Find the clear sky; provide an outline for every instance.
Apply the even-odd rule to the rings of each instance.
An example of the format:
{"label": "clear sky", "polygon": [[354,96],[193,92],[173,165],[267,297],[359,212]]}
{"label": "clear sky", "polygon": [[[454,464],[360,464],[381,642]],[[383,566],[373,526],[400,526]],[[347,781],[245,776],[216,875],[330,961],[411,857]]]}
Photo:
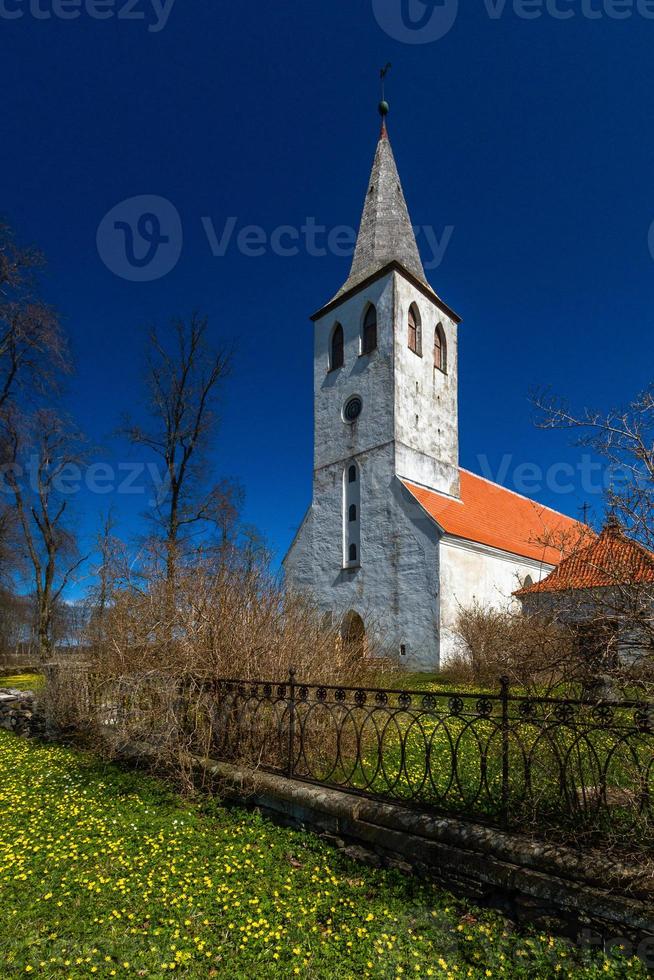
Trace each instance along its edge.
{"label": "clear sky", "polygon": [[[212,459],[216,474],[238,477],[247,492],[246,517],[267,535],[281,558],[310,500],[312,453],[312,326],[307,317],[332,296],[348,274],[350,259],[331,250],[316,256],[308,234],[299,232],[299,255],[281,255],[270,236],[281,227],[358,225],[378,130],[378,69],[392,61],[387,87],[390,135],[413,221],[448,243],[439,265],[426,273],[435,289],[464,318],[459,335],[461,463],[575,516],[583,501],[599,504],[586,476],[550,469],[560,463],[576,466],[580,454],[565,437],[534,429],[527,397],[532,385],[549,385],[578,404],[607,407],[627,399],[652,379],[654,264],[647,239],[654,216],[654,55],[654,6],[619,0],[549,0],[548,4],[470,0],[423,4],[418,0],[300,0],[230,4],[217,0],[178,0],[164,13],[158,0],[62,0],[0,0],[0,76],[3,94],[0,148],[0,209],[24,240],[39,244],[50,260],[45,292],[60,310],[72,341],[77,371],[67,397],[68,407],[111,464],[146,462],[111,437],[123,409],[138,413],[144,329],[195,308],[208,312],[215,338],[236,342],[235,372],[226,390],[222,426]],[[172,232],[174,269],[150,281],[131,281],[114,273],[106,235],[95,244],[103,217],[120,202],[142,194],[163,197],[175,207],[182,231]],[[82,537],[89,538],[109,497],[84,490],[77,499]],[[125,537],[135,530],[145,494],[113,494]],[[253,224],[267,244],[243,246],[242,229]],[[223,241],[223,255],[212,255],[207,228]],[[430,242],[420,236],[425,261],[432,259]],[[519,466],[539,466],[543,480]]]}

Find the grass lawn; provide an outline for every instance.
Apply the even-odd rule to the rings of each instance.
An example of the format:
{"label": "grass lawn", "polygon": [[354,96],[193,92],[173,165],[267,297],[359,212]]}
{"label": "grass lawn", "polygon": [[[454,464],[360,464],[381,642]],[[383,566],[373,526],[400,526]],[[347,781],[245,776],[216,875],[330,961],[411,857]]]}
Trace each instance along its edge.
{"label": "grass lawn", "polygon": [[5,675],[0,676],[0,688],[11,688],[19,690],[37,690],[43,687],[44,683],[44,678],[41,674],[25,673]]}
{"label": "grass lawn", "polygon": [[30,743],[0,731],[0,977],[32,974],[47,977],[166,977],[173,973],[188,977],[262,978],[457,977],[646,977],[645,968],[636,960],[608,960],[540,934],[525,937],[511,932],[499,916],[462,904],[441,890],[393,872],[376,872],[352,863],[313,836],[278,828],[254,815],[225,810],[214,802],[185,803],[155,781],[105,765],[67,749]]}

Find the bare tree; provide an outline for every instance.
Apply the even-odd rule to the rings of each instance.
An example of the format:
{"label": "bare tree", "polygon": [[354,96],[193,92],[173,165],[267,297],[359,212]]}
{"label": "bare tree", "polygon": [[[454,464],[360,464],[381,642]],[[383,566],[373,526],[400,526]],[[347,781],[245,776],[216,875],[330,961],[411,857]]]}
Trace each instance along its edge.
{"label": "bare tree", "polygon": [[233,524],[234,514],[239,508],[239,492],[236,486],[225,481],[212,487],[206,479],[206,451],[217,424],[216,408],[221,385],[230,370],[230,353],[223,348],[213,349],[208,342],[208,319],[194,313],[188,322],[175,318],[168,334],[163,336],[154,329],[150,332],[147,371],[148,401],[153,423],[149,430],[134,424],[127,426],[127,434],[132,443],[147,447],[163,461],[166,478],[151,515],[156,525],[155,543],[162,543],[166,582],[172,592],[178,567],[187,558],[192,540],[211,528],[224,530]]}
{"label": "bare tree", "polygon": [[104,516],[96,537],[96,549],[100,558],[90,569],[95,581],[88,594],[85,604],[87,620],[84,629],[86,646],[92,651],[101,648],[106,641],[106,623],[108,614],[120,589],[131,583],[130,569],[133,559],[127,551],[122,541],[115,535],[116,521],[114,511],[111,507]]}
{"label": "bare tree", "polygon": [[7,223],[0,222],[0,413],[10,401],[15,400],[18,391],[38,391],[54,382],[59,372],[70,370],[66,344],[57,313],[39,297],[35,273],[46,265],[42,256],[36,249],[19,247]]}
{"label": "bare tree", "polygon": [[18,666],[21,660],[30,660],[30,646],[33,636],[34,603],[32,595],[17,595],[9,589],[0,588],[0,662]]}
{"label": "bare tree", "polygon": [[115,520],[113,510],[109,509],[104,519],[103,524],[97,539],[97,544],[101,559],[96,571],[98,582],[96,607],[95,611],[98,618],[102,619],[109,603],[114,589],[115,561],[117,546],[117,542],[114,536]]}
{"label": "bare tree", "polygon": [[533,609],[538,603],[541,610],[577,625],[582,652],[591,666],[594,661],[603,674],[627,675],[630,683],[638,676],[647,678],[654,669],[654,486],[654,385],[650,385],[626,406],[603,412],[587,409],[577,413],[565,402],[547,392],[535,393],[534,401],[539,413],[537,424],[542,428],[567,430],[574,433],[576,444],[587,448],[604,460],[608,470],[606,502],[611,517],[598,539],[589,528],[587,534],[562,545],[562,552],[580,587],[529,596],[528,606]]}
{"label": "bare tree", "polygon": [[74,573],[86,559],[79,556],[74,532],[67,520],[69,507],[66,492],[66,479],[74,475],[84,460],[83,439],[78,431],[52,411],[40,410],[29,420],[16,412],[7,412],[5,420],[5,451],[10,461],[7,471],[7,480],[12,489],[17,516],[37,603],[37,633],[40,658],[45,659],[52,653],[54,610]]}
{"label": "bare tree", "polygon": [[[60,373],[70,368],[65,340],[56,312],[39,298],[36,274],[45,264],[42,255],[35,249],[18,246],[9,226],[0,220],[0,426],[9,411],[15,414],[18,401],[33,398],[51,387]],[[0,576],[4,582],[15,570],[17,520],[15,508],[0,499]],[[0,465],[7,465],[11,459],[0,457]],[[9,444],[3,439],[0,443],[0,452]]]}
{"label": "bare tree", "polygon": [[576,434],[576,444],[590,449],[606,462],[609,472],[608,505],[628,533],[654,551],[654,383],[636,396],[630,404],[604,412],[588,409],[577,412],[564,401],[548,392],[536,392],[533,399],[538,412],[537,424],[540,428],[568,430]]}

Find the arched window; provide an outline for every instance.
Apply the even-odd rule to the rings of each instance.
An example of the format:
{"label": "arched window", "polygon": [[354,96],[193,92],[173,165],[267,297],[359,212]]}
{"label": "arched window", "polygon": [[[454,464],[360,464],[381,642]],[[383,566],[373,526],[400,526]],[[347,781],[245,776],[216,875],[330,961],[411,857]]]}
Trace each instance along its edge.
{"label": "arched window", "polygon": [[524,579],[522,585],[523,588],[527,588],[533,585],[533,579],[531,575],[527,574]]}
{"label": "arched window", "polygon": [[434,368],[439,370],[445,373],[447,368],[447,350],[445,336],[442,324],[439,323],[436,328],[434,339]]}
{"label": "arched window", "polygon": [[330,355],[330,370],[335,370],[343,367],[344,363],[344,335],[342,326],[338,322],[332,332]]}
{"label": "arched window", "polygon": [[418,355],[422,355],[422,331],[419,311],[414,303],[409,309],[408,320],[408,348]]}
{"label": "arched window", "polygon": [[361,351],[363,355],[368,354],[375,350],[377,346],[377,322],[376,309],[371,303],[367,308],[364,319]]}
{"label": "arched window", "polygon": [[360,525],[361,503],[361,485],[359,469],[356,463],[352,462],[345,469],[343,475],[343,568],[357,568],[360,564],[360,538],[361,530]]}

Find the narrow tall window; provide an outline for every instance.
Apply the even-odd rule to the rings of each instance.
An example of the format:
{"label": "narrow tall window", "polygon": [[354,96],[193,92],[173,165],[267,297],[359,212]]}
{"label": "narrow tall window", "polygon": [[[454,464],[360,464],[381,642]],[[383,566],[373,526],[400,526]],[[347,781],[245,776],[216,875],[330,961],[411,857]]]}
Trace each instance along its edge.
{"label": "narrow tall window", "polygon": [[412,304],[409,310],[408,319],[408,348],[418,355],[422,355],[422,331],[420,317],[416,304]]}
{"label": "narrow tall window", "polygon": [[332,334],[330,354],[330,370],[335,370],[343,367],[344,363],[344,335],[342,326],[337,322]]}
{"label": "narrow tall window", "polygon": [[434,368],[439,370],[444,373],[447,371],[447,352],[445,336],[442,324],[439,323],[436,327],[434,341]]}
{"label": "narrow tall window", "polygon": [[357,568],[360,564],[360,503],[361,499],[360,472],[356,463],[350,463],[345,469],[343,475],[343,564],[344,568]]}
{"label": "narrow tall window", "polygon": [[365,315],[363,325],[362,348],[362,354],[368,354],[375,350],[377,346],[377,321],[376,310],[373,305],[369,305]]}

